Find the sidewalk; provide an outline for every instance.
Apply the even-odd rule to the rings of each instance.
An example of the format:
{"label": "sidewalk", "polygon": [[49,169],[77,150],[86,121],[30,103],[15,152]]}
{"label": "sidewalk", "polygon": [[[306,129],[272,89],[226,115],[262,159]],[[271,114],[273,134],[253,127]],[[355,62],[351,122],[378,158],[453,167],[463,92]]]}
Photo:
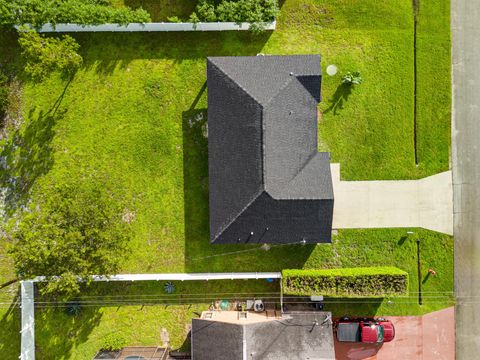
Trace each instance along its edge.
{"label": "sidewalk", "polygon": [[382,181],[346,181],[340,180],[340,164],[331,164],[333,186],[334,192],[334,205],[333,228],[337,229],[348,228],[376,228],[399,227],[420,227],[448,234],[453,236],[453,208],[452,179],[451,170],[418,180]]}

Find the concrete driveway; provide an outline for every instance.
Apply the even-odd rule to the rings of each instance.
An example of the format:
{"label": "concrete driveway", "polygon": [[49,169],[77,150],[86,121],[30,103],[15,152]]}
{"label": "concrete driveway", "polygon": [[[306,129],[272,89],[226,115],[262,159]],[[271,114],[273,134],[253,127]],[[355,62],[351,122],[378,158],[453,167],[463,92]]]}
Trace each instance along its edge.
{"label": "concrete driveway", "polygon": [[359,360],[363,359],[374,360],[455,360],[455,334],[454,307],[421,316],[387,317],[394,323],[396,331],[395,339],[391,342],[378,346],[374,344],[362,344],[340,343],[335,340],[335,352],[337,360]]}
{"label": "concrete driveway", "polygon": [[340,179],[340,164],[331,164],[334,195],[334,205],[333,228],[337,229],[350,228],[379,228],[402,227],[420,227],[452,235],[453,231],[453,212],[452,173],[448,171],[425,178],[416,180],[384,181],[344,181]]}

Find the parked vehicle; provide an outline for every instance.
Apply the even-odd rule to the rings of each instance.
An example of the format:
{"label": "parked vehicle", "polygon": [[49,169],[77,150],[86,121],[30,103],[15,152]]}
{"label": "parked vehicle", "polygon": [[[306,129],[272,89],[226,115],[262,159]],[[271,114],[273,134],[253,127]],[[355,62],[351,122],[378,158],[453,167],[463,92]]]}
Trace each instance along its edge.
{"label": "parked vehicle", "polygon": [[393,341],[395,335],[395,329],[392,322],[383,318],[355,318],[343,317],[335,321],[335,327],[334,325],[337,341],[344,342],[380,343]]}

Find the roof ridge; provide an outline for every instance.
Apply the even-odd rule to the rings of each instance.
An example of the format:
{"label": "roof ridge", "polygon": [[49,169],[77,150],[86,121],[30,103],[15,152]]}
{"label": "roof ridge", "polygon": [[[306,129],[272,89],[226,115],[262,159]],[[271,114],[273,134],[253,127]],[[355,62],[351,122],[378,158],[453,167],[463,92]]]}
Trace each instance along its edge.
{"label": "roof ridge", "polygon": [[[282,192],[288,189],[303,173],[306,169],[317,157],[322,155],[325,154],[329,154],[329,152],[322,152],[316,151],[316,152],[312,154],[295,175],[292,179],[291,179],[283,186],[279,192]],[[303,197],[302,196],[301,200],[318,200],[317,198]],[[270,193],[266,190],[269,195],[273,197]]]}
{"label": "roof ridge", "polygon": [[[266,191],[266,190],[262,188],[253,198],[252,200],[248,202],[246,206],[242,208],[234,218],[224,226],[222,226],[220,232],[215,237],[215,239],[222,235],[233,223],[234,221],[238,219],[238,218],[254,201],[258,199],[258,198],[262,193]],[[212,243],[214,242],[216,241],[212,241]]]}
{"label": "roof ridge", "polygon": [[234,79],[230,74],[212,61],[212,58],[208,58],[208,61],[220,71],[224,74],[236,85],[241,89],[258,104],[262,107],[262,111],[263,109],[263,105],[260,101],[247,91],[247,89],[246,89],[237,82]]}
{"label": "roof ridge", "polygon": [[[310,155],[308,159],[302,166],[296,174],[281,188],[280,192],[289,187],[294,180],[300,176],[303,171],[308,165],[320,152],[316,151]],[[273,196],[266,188],[267,193],[269,193],[269,195],[273,197]]]}

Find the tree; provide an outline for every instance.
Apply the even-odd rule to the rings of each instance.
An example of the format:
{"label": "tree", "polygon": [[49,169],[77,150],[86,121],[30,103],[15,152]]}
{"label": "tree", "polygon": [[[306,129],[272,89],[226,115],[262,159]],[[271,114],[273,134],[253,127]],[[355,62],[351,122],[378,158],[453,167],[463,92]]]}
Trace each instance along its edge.
{"label": "tree", "polygon": [[48,191],[38,203],[33,203],[23,212],[10,220],[7,226],[7,237],[13,245],[10,252],[20,279],[27,279],[43,275],[49,280],[41,290],[43,294],[58,294],[72,297],[80,291],[79,279],[88,285],[91,281],[90,275],[111,275],[117,273],[121,261],[125,255],[130,235],[129,220],[125,218],[123,207],[107,189],[105,182],[91,179],[77,183],[58,185]]}
{"label": "tree", "polygon": [[60,71],[70,76],[81,66],[83,59],[77,52],[79,48],[79,44],[72,37],[65,35],[61,38],[45,37],[34,31],[24,29],[20,31],[19,42],[22,50],[22,54],[26,63],[25,69],[26,73],[36,80],[42,80],[54,71]]}

